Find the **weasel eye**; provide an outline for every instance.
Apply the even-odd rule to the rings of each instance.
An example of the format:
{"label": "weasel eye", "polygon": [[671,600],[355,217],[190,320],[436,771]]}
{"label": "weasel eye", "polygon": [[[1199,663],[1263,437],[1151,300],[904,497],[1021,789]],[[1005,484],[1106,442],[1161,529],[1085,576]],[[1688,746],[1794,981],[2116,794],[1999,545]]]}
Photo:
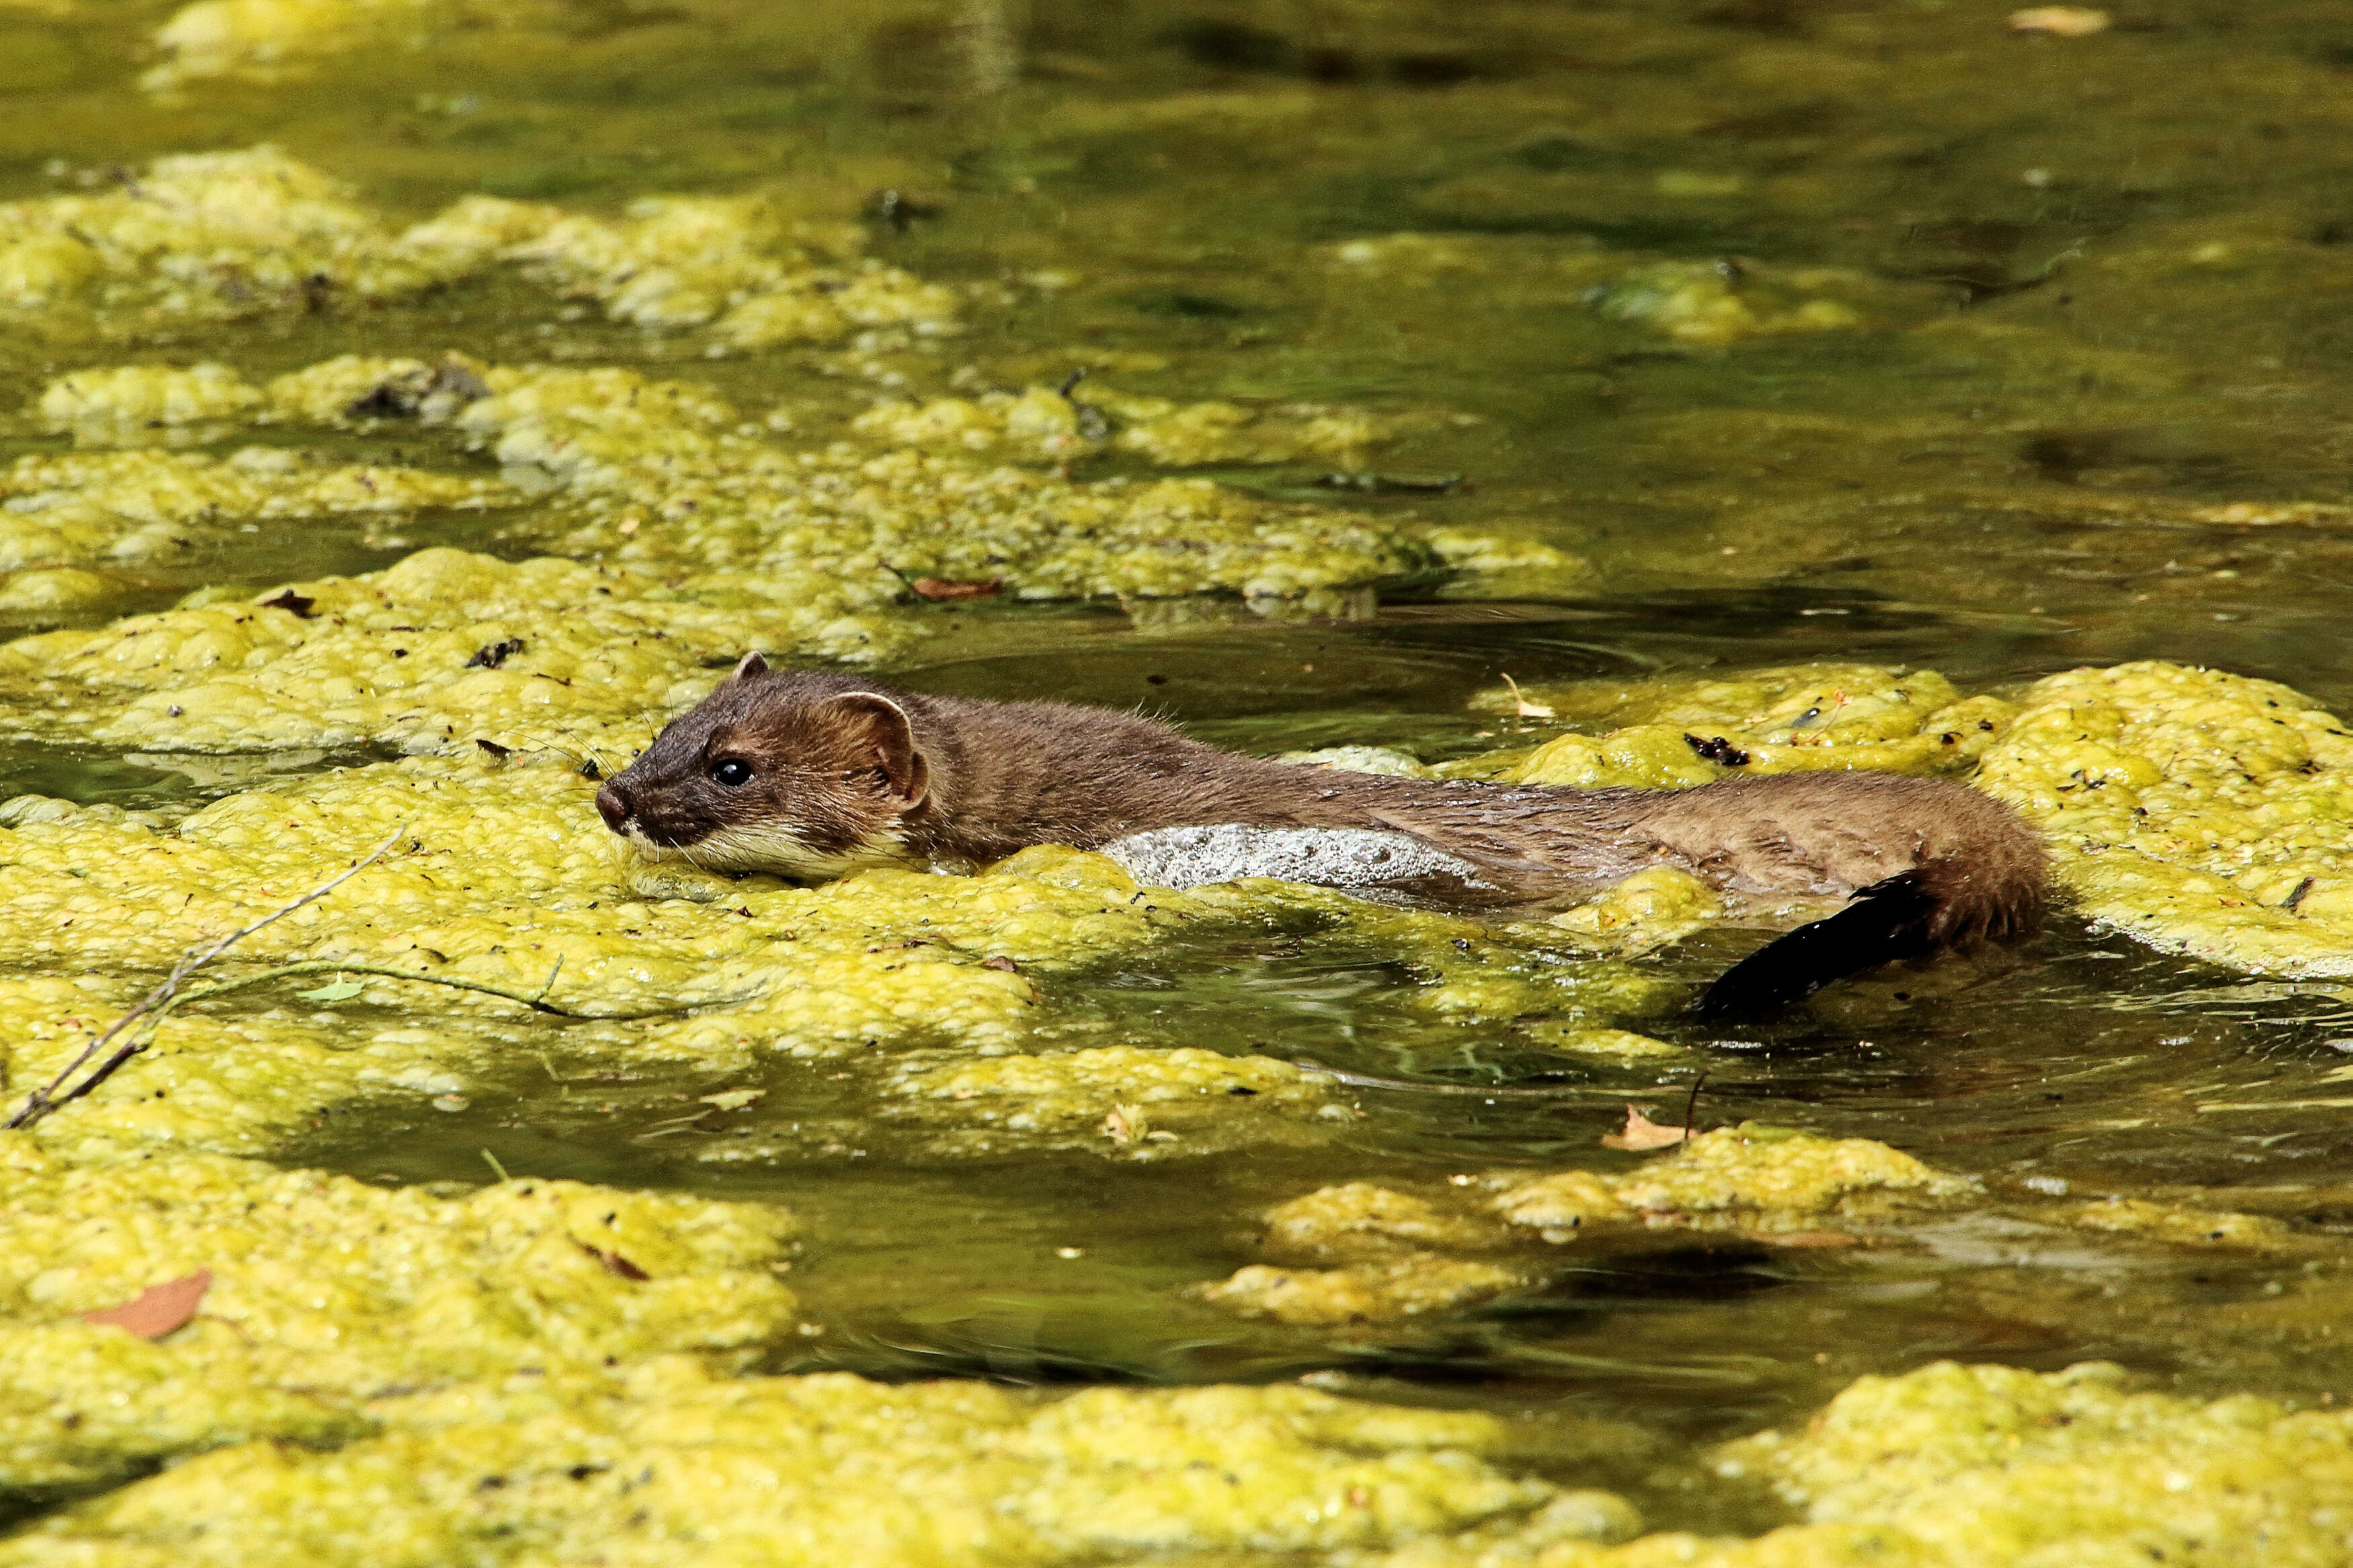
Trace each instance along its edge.
{"label": "weasel eye", "polygon": [[738,787],[749,782],[753,775],[753,770],[748,763],[739,759],[727,759],[712,767],[711,775],[715,782],[731,788]]}

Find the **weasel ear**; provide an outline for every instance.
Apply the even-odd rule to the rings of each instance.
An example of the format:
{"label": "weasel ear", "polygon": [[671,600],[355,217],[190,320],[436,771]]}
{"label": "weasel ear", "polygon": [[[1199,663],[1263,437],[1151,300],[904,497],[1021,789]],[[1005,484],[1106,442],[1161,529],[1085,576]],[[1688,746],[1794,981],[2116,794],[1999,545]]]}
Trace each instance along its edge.
{"label": "weasel ear", "polygon": [[826,710],[849,731],[855,753],[872,758],[869,764],[883,773],[895,804],[904,812],[921,805],[928,793],[928,764],[914,742],[910,718],[898,704],[877,693],[853,692],[839,696],[825,704]]}
{"label": "weasel ear", "polygon": [[730,679],[738,681],[769,673],[769,667],[763,655],[757,651],[745,653],[734,668]]}

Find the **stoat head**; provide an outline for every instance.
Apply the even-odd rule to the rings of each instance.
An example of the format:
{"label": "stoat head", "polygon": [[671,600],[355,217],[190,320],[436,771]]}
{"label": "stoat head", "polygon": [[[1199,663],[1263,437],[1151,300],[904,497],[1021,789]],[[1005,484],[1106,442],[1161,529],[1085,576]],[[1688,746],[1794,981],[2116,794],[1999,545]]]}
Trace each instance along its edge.
{"label": "stoat head", "polygon": [[931,780],[903,697],[867,680],[825,672],[775,672],[754,652],[705,700],[667,726],[645,752],[598,791],[597,806],[607,826],[649,858],[681,858],[705,868],[724,871],[763,870],[817,879],[906,858],[906,823],[929,803]]}

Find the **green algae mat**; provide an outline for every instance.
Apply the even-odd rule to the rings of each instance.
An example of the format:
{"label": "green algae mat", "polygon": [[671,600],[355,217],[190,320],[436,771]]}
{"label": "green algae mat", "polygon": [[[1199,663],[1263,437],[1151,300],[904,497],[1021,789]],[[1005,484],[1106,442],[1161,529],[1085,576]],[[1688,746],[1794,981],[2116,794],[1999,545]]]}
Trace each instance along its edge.
{"label": "green algae mat", "polygon": [[[1940,0],[1590,0],[1576,5],[645,0],[0,0],[0,1568],[1190,1565],[1194,1568],[2031,1568],[2353,1563],[2353,699],[2346,121],[2353,24],[2311,0],[2021,10]],[[1683,1005],[1778,920],[1662,868],[1578,905],[1468,915],[1255,879],[1173,891],[1052,845],[986,867],[878,868],[812,886],[633,860],[596,816],[596,787],[751,649],[933,691],[1137,707],[1298,766],[1586,787],[1853,768],[1958,778],[2016,805],[2046,834],[2064,907],[2027,945],[1863,976],[1734,1035],[1692,1024]],[[186,956],[250,926],[167,1014],[109,1035]],[[87,1095],[43,1097],[74,1060],[139,1047]]]}

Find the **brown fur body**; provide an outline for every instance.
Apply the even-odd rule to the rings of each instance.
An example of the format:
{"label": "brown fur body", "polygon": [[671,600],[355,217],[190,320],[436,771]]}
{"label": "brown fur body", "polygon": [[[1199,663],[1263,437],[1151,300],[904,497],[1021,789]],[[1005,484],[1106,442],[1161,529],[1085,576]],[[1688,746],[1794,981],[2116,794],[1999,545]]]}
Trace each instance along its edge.
{"label": "brown fur body", "polygon": [[981,865],[1038,843],[1094,847],[1146,829],[1231,824],[1277,827],[1356,827],[1402,831],[1475,863],[1499,884],[1530,899],[1609,885],[1651,865],[1680,866],[1728,890],[1768,897],[1855,894],[1901,879],[1906,903],[1873,962],[2031,931],[2042,911],[2045,863],[2038,838],[2010,808],[1960,784],[1865,773],[1823,773],[1728,779],[1689,790],[1576,789],[1435,782],[1303,768],[1226,752],[1138,716],[1056,703],[989,701],[903,693],[862,678],[823,672],[771,672],[754,656],[701,705],[675,721],[598,796],[607,824],[655,855],[673,854],[712,868],[821,875],[900,859]]}

